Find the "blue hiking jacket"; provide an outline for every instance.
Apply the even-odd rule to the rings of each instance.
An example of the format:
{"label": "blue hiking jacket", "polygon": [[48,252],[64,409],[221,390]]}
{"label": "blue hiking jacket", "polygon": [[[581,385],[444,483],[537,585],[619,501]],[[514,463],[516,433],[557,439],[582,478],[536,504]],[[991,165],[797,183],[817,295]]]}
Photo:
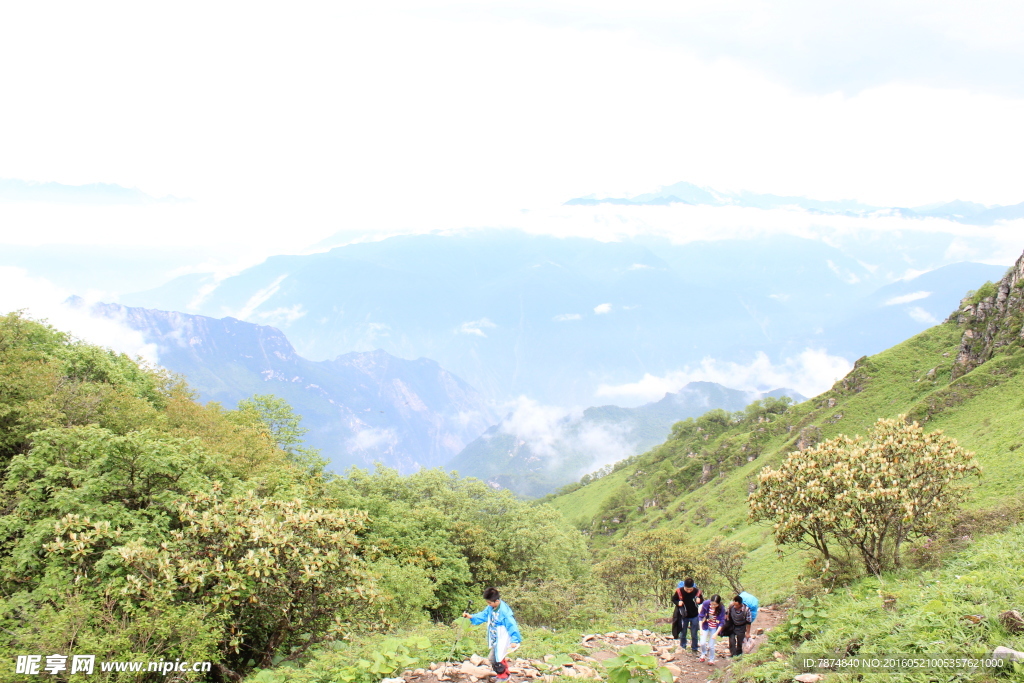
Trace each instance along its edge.
{"label": "blue hiking jacket", "polygon": [[505,627],[512,643],[522,643],[522,638],[512,610],[504,601],[500,601],[498,609],[494,610],[489,604],[484,610],[470,616],[471,623],[477,625],[488,622],[487,636],[489,645],[493,648],[497,640],[497,628],[500,624]]}

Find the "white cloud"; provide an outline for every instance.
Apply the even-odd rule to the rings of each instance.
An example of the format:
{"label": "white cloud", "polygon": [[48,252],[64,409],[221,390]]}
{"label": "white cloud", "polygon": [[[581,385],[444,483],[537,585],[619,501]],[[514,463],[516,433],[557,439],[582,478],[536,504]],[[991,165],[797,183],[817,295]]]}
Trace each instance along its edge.
{"label": "white cloud", "polygon": [[645,264],[635,263],[630,266],[629,270],[635,270],[652,269],[655,267]]}
{"label": "white cloud", "polygon": [[497,325],[485,317],[479,320],[462,323],[456,331],[458,333],[474,335],[486,338],[487,336],[483,329],[497,328]]}
{"label": "white cloud", "polygon": [[711,358],[705,358],[697,368],[687,367],[661,377],[647,374],[639,381],[620,385],[601,384],[595,394],[599,397],[625,397],[636,400],[652,401],[661,398],[665,393],[677,391],[690,382],[697,381],[715,382],[734,389],[756,392],[779,388],[791,388],[808,397],[814,396],[828,389],[835,381],[844,376],[853,368],[848,359],[828,354],[825,350],[807,349],[795,358],[789,358],[776,365],[762,352],[758,353],[753,361],[746,365],[733,362],[724,362]]}
{"label": "white cloud", "polygon": [[[141,333],[128,327],[122,319],[90,316],[87,304],[81,307],[74,307],[64,303],[71,293],[42,278],[30,277],[24,269],[4,266],[0,266],[0,314],[22,309],[31,319],[42,320],[62,331],[67,332],[89,343],[99,345],[133,357],[141,356],[148,363],[159,364],[158,346],[146,341]],[[95,300],[98,296],[91,294],[87,300]]]}
{"label": "white cloud", "polygon": [[309,312],[304,310],[301,302],[290,307],[280,307],[271,311],[267,311],[256,313],[254,317],[264,323],[273,325],[278,324],[289,324],[301,318]]}
{"label": "white cloud", "polygon": [[830,259],[826,261],[829,268],[844,282],[851,285],[860,283],[860,278],[854,273],[850,271],[843,272],[841,268]]}
{"label": "white cloud", "polygon": [[571,321],[575,320],[579,320],[583,317],[579,314],[571,313],[573,314],[562,314],[554,316],[553,320],[557,322]]}
{"label": "white cloud", "polygon": [[257,308],[268,300],[279,291],[281,284],[287,276],[287,274],[282,274],[276,278],[267,286],[255,292],[238,312],[229,315],[240,320],[247,320]]}
{"label": "white cloud", "polygon": [[882,304],[885,306],[899,305],[901,304],[908,303],[929,297],[933,293],[928,291],[920,291],[911,293],[894,297],[889,299]]}
{"label": "white cloud", "polygon": [[[1016,94],[989,95],[980,87],[929,87],[953,72],[982,82],[996,71],[976,68],[970,52],[948,51],[959,63],[937,62],[929,78],[892,77],[890,60],[872,56],[855,63],[882,76],[861,83],[847,67],[847,48],[889,46],[889,56],[928,65],[899,40],[857,40],[912,25],[943,45],[966,49],[988,33],[1014,36],[1020,21],[995,21],[1009,6],[995,2],[981,20],[966,6],[926,13],[903,2],[895,18],[880,2],[851,12],[834,5],[808,14],[802,2],[769,11],[755,2],[647,4],[560,2],[551,10],[505,3],[308,3],[287,13],[183,1],[172,14],[149,4],[68,5],[56,21],[45,3],[19,3],[0,26],[0,60],[24,66],[0,77],[8,105],[0,114],[0,176],[71,183],[114,182],[155,195],[195,196],[194,206],[4,209],[0,220],[17,240],[207,242],[305,244],[347,225],[366,225],[372,233],[403,226],[495,225],[474,220],[608,189],[641,191],[684,178],[719,187],[832,198],[855,197],[879,205],[910,206],[961,196],[988,204],[1019,202],[1020,184],[1006,161],[1024,156],[1018,79],[1006,79]],[[818,86],[801,90],[778,80],[778,63],[821,69]],[[1002,39],[996,66],[1020,60],[1019,42]],[[947,14],[969,19],[972,41],[961,37]],[[842,69],[808,57],[805,50],[841,57]],[[451,187],[460,187],[459,202],[451,202]],[[844,91],[847,77],[859,83]]]}
{"label": "white cloud", "polygon": [[365,428],[356,432],[346,443],[348,452],[359,451],[380,450],[389,447],[395,446],[398,442],[398,438],[396,434],[392,429],[376,428]]}
{"label": "white cloud", "polygon": [[500,424],[499,428],[501,432],[515,436],[518,443],[525,445],[534,455],[548,459],[547,466],[556,467],[563,457],[572,453],[583,453],[590,457],[590,463],[580,475],[625,458],[636,452],[636,441],[629,438],[627,428],[617,425],[603,425],[584,422],[582,410],[543,405],[525,396],[521,396],[510,404],[510,413]]}
{"label": "white cloud", "polygon": [[908,311],[908,315],[916,322],[930,324],[936,324],[940,321],[935,318],[932,314],[920,307],[913,307]]}
{"label": "white cloud", "polygon": [[595,314],[605,314],[609,313],[612,309],[612,303],[604,303],[595,307],[593,310]]}
{"label": "white cloud", "polygon": [[546,457],[554,457],[558,455],[558,445],[565,440],[567,421],[574,416],[579,417],[581,412],[555,406],[546,406],[524,396],[520,396],[512,405],[509,415],[501,422],[500,431],[516,436],[518,440],[527,443],[534,454]]}

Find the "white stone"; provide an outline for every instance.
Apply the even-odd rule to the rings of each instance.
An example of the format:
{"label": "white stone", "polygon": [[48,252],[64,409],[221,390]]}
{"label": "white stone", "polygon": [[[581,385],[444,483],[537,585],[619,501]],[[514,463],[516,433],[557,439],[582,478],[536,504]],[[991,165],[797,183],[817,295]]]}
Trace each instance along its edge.
{"label": "white stone", "polygon": [[999,646],[994,649],[992,654],[993,658],[1008,659],[1011,661],[1024,661],[1024,652],[1017,651],[1007,647]]}

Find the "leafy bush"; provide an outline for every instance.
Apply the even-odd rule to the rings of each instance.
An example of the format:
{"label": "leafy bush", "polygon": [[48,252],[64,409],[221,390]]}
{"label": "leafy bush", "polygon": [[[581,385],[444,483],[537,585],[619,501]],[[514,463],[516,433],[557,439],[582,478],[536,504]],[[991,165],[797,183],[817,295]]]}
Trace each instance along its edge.
{"label": "leafy bush", "polygon": [[671,683],[674,679],[672,674],[667,668],[658,666],[658,658],[652,655],[649,646],[637,644],[633,644],[619,650],[618,656],[604,661],[609,683]]}
{"label": "leafy bush", "polygon": [[406,669],[418,667],[423,661],[423,651],[431,646],[429,639],[421,636],[411,636],[404,638],[390,638],[377,642],[365,651],[338,650],[330,648],[317,652],[314,657],[301,668],[286,666],[260,671],[246,679],[246,683],[377,683],[383,679],[396,676]]}
{"label": "leafy bush", "polygon": [[578,580],[540,580],[524,583],[503,593],[503,598],[514,608],[517,620],[522,624],[560,628],[567,627],[586,628],[603,618],[611,608],[611,600],[606,586],[596,578],[588,577]]}
{"label": "leafy bush", "polygon": [[685,532],[669,529],[631,532],[611,550],[608,557],[596,567],[597,575],[610,587],[616,603],[649,601],[666,602],[675,583],[681,576],[690,576],[702,584],[711,572],[699,547],[690,544]]}
{"label": "leafy bush", "polygon": [[994,297],[998,292],[997,287],[992,281],[986,281],[979,289],[970,291],[967,294],[968,302],[972,305],[976,305],[986,298]]}
{"label": "leafy bush", "polygon": [[141,602],[160,600],[203,605],[211,615],[223,619],[220,669],[244,671],[252,660],[259,667],[269,666],[280,651],[294,658],[319,642],[345,634],[368,607],[374,593],[363,563],[356,553],[356,534],[365,521],[365,514],[354,511],[326,511],[304,506],[301,501],[282,502],[252,495],[225,497],[216,490],[211,494],[197,494],[179,505],[180,529],[173,531],[170,541],[153,548],[137,540],[120,547],[119,554],[129,572],[126,591]]}
{"label": "leafy bush", "polygon": [[813,637],[818,634],[828,617],[828,613],[821,603],[820,598],[816,597],[798,605],[789,613],[789,617],[781,627],[783,632],[794,642],[799,642]]}
{"label": "leafy bush", "polygon": [[861,557],[866,571],[876,575],[889,568],[899,566],[901,545],[912,537],[934,534],[941,513],[955,507],[961,493],[956,481],[981,472],[973,455],[939,431],[926,434],[916,422],[908,425],[902,416],[895,420],[879,419],[865,439],[841,435],[807,450],[792,452],[778,470],[764,468],[758,477],[759,487],[748,499],[751,520],[773,522],[777,544],[796,544],[818,550],[828,562],[835,544]]}

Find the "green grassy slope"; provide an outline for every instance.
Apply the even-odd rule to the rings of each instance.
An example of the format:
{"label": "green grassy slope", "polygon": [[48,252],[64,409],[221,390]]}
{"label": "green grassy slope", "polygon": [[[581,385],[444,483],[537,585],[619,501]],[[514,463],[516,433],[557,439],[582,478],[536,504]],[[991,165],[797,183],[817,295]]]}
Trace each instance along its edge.
{"label": "green grassy slope", "polygon": [[689,434],[670,440],[599,480],[548,501],[577,526],[591,530],[593,547],[599,552],[630,530],[666,526],[686,528],[697,542],[721,535],[743,542],[750,551],[743,582],[753,591],[769,601],[789,595],[804,560],[793,556],[780,558],[768,528],[746,523],[746,499],[762,466],[778,464],[796,446],[801,434],[815,442],[840,434],[864,434],[877,419],[907,413],[930,429],[940,428],[976,454],[985,471],[981,483],[964,503],[968,507],[987,507],[1016,492],[1024,478],[1024,460],[1017,451],[1024,439],[1024,350],[1016,348],[994,358],[951,382],[951,374],[964,329],[955,323],[943,323],[884,352],[858,361],[853,371],[829,391],[763,423],[739,424],[718,435]]}

